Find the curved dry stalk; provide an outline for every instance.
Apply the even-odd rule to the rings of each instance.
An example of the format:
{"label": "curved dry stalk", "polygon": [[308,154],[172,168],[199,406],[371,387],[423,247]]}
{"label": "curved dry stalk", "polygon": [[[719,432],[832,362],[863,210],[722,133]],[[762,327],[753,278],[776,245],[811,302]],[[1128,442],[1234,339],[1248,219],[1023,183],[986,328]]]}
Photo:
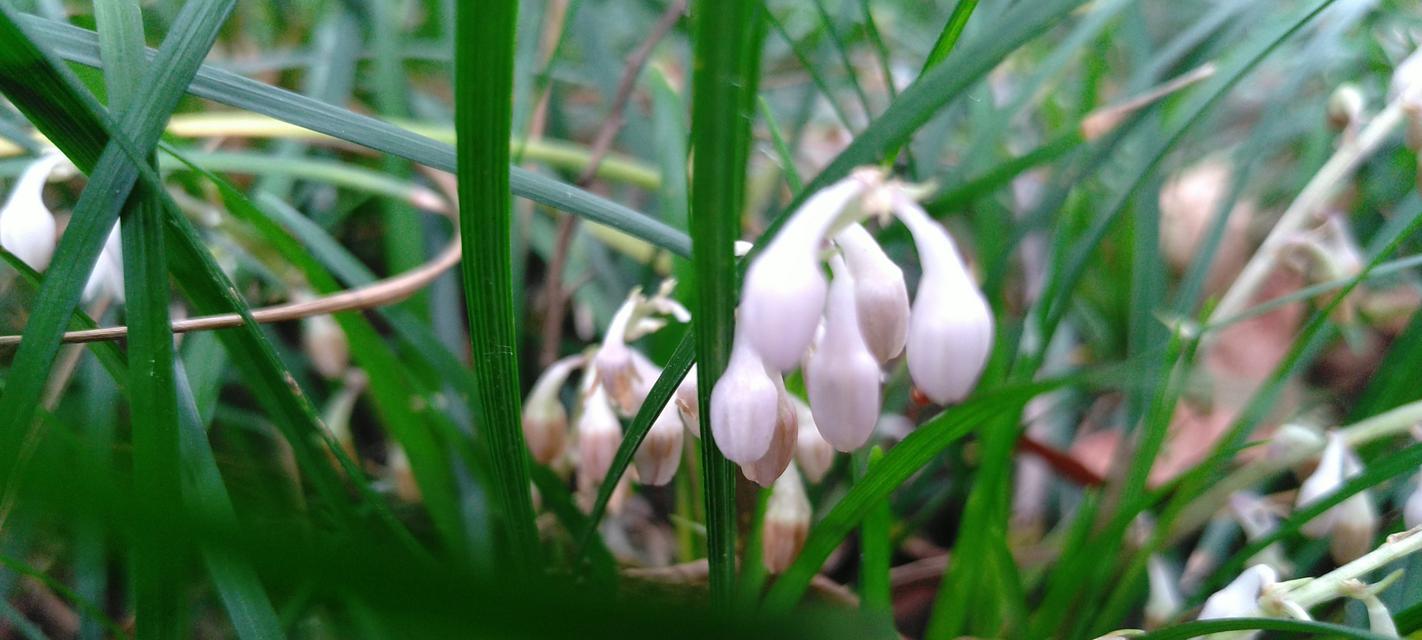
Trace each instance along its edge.
{"label": "curved dry stalk", "polygon": [[[460,261],[462,251],[457,236],[444,250],[433,259],[417,268],[401,274],[373,282],[365,286],[299,302],[291,302],[251,310],[253,321],[263,324],[295,320],[317,315],[381,307],[401,301],[428,285]],[[172,332],[179,333],[227,328],[239,326],[245,321],[240,314],[230,313],[191,318],[172,322]],[[127,335],[128,329],[125,325],[67,332],[63,337],[63,343],[82,343],[121,339]],[[0,336],[0,346],[19,344],[21,335]]]}

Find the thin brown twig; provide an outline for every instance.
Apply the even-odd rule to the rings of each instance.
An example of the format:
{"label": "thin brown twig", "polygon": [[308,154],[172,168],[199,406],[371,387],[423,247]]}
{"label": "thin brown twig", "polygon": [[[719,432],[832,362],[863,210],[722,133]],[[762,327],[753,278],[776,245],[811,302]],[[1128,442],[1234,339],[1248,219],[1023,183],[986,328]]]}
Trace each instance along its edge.
{"label": "thin brown twig", "polygon": [[[637,79],[655,47],[686,13],[688,0],[674,0],[666,9],[647,37],[630,55],[606,117],[600,126],[590,150],[590,159],[576,181],[577,186],[585,188],[593,181],[615,138],[625,121],[625,111]],[[577,217],[564,215],[559,221],[554,249],[546,272],[544,289],[547,303],[542,328],[542,342],[539,361],[542,368],[550,365],[557,357],[563,317],[570,292],[562,283],[562,276],[577,226]]]}

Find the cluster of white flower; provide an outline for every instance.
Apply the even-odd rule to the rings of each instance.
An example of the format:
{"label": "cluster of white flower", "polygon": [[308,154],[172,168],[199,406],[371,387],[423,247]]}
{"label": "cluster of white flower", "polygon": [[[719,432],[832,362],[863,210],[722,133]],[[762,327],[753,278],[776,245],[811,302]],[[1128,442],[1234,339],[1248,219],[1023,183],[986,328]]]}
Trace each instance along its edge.
{"label": "cluster of white flower", "polygon": [[[710,424],[718,446],[752,480],[767,486],[786,469],[796,438],[798,416],[810,418],[824,440],[840,451],[852,451],[867,443],[880,417],[883,366],[906,351],[908,371],[916,387],[931,400],[944,404],[963,400],[977,382],[992,347],[993,314],[944,227],[931,219],[915,200],[917,189],[889,179],[878,168],[862,168],[809,198],[750,266],[744,282],[732,354],[726,370],[712,391]],[[902,270],[886,255],[859,221],[874,216],[886,221],[891,215],[905,223],[914,239],[923,273],[911,307]],[[802,365],[809,399],[809,412],[798,411],[784,386],[783,375]],[[833,278],[827,284],[822,263],[828,262]]]}
{"label": "cluster of white flower", "polygon": [[[70,174],[72,167],[62,154],[50,153],[35,159],[22,173],[13,185],[0,213],[0,246],[36,271],[41,272],[49,268],[59,236],[54,216],[43,200],[44,187],[52,177]],[[106,297],[122,303],[124,287],[121,244],[117,224],[112,228],[96,264],[84,288],[83,297],[86,302]]]}

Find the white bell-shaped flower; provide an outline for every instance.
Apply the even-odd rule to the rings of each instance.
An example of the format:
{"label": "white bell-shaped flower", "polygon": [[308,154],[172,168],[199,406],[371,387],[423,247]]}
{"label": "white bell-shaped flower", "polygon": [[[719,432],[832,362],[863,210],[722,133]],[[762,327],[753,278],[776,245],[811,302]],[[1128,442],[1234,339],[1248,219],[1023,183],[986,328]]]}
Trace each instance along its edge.
{"label": "white bell-shaped flower", "polygon": [[749,267],[742,288],[739,323],[745,326],[745,334],[769,367],[783,372],[795,368],[811,343],[825,302],[827,288],[819,257],[825,234],[845,210],[867,187],[862,180],[852,177],[834,184],[810,197]]}
{"label": "white bell-shaped flower", "polygon": [[792,402],[795,406],[798,424],[798,433],[795,456],[796,463],[809,483],[818,484],[825,476],[833,464],[835,453],[833,446],[821,436],[809,406],[797,398],[791,397]]}
{"label": "white bell-shaped flower", "polygon": [[902,353],[907,336],[910,313],[910,303],[902,270],[889,258],[867,230],[859,224],[851,224],[836,236],[836,243],[840,248],[854,281],[854,294],[860,329],[865,342],[880,363],[884,363]]}
{"label": "white bell-shaped flower", "polygon": [[43,200],[43,189],[53,171],[64,159],[63,155],[51,154],[42,157],[29,165],[14,184],[6,201],[0,211],[0,245],[36,271],[44,271],[50,264],[57,242],[57,223]]}
{"label": "white bell-shaped flower", "polygon": [[774,433],[768,451],[757,461],[749,465],[742,465],[742,472],[746,478],[763,487],[770,487],[784,472],[790,463],[796,449],[798,434],[798,415],[780,376],[777,374],[773,376],[778,394],[778,410]]}
{"label": "white bell-shaped flower", "polygon": [[[1333,514],[1330,535],[1330,556],[1340,565],[1350,562],[1371,551],[1378,531],[1380,518],[1368,491],[1361,491],[1347,498],[1330,510]],[[1345,481],[1362,473],[1363,468],[1355,453],[1345,448],[1343,460],[1343,477]],[[1333,434],[1340,441],[1344,440],[1341,435]]]}
{"label": "white bell-shaped flower", "polygon": [[711,398],[711,427],[717,446],[728,459],[741,465],[751,464],[763,457],[770,447],[779,413],[779,400],[776,385],[757,351],[745,337],[739,324],[728,366],[713,388]]}
{"label": "white bell-shaped flower", "polygon": [[837,256],[832,261],[835,277],[831,287],[825,322],[825,332],[805,366],[805,376],[811,409],[820,435],[838,450],[851,451],[863,445],[873,433],[881,408],[881,372],[878,361],[865,343],[860,331],[854,296],[854,281],[842,259]]}
{"label": "white bell-shaped flower", "polygon": [[551,465],[564,453],[567,438],[568,422],[567,412],[559,396],[560,391],[573,371],[582,366],[585,359],[580,354],[561,359],[552,364],[541,374],[523,404],[522,413],[522,426],[525,440],[534,460],[542,464]]}
{"label": "white bell-shaped flower", "polygon": [[1266,565],[1255,565],[1248,568],[1233,581],[1207,599],[1197,619],[1202,620],[1251,617],[1260,615],[1258,600],[1263,590],[1277,581],[1277,575],[1273,569]]}
{"label": "white bell-shaped flower", "polygon": [[982,372],[991,351],[994,331],[992,314],[986,300],[973,281],[946,230],[931,218],[906,194],[899,193],[893,196],[893,212],[907,225],[915,240],[923,272],[912,307],[906,350],[908,367],[913,383],[929,398],[941,404],[961,401],[973,388]]}
{"label": "white bell-shaped flower", "polygon": [[659,372],[645,357],[630,347],[627,343],[662,328],[667,323],[663,316],[669,316],[681,322],[689,322],[690,316],[681,305],[669,297],[676,281],[670,279],[663,282],[655,294],[649,298],[638,288],[634,289],[610,321],[605,337],[593,360],[600,384],[605,387],[616,408],[621,415],[629,417],[637,411]]}
{"label": "white bell-shaped flower", "polygon": [[87,303],[105,297],[121,304],[125,298],[125,281],[124,277],[122,243],[118,224],[116,223],[112,228],[103,248],[87,281],[82,296]]}
{"label": "white bell-shaped flower", "polygon": [[[1330,433],[1325,447],[1314,471],[1301,485],[1296,498],[1296,508],[1303,508],[1334,492],[1344,483],[1345,459],[1347,452],[1346,444],[1337,433]],[[1313,538],[1322,538],[1331,531],[1336,512],[1335,506],[1307,522],[1299,530],[1306,535]]]}
{"label": "white bell-shaped flower", "polygon": [[801,550],[807,536],[812,515],[812,507],[805,492],[802,479],[792,463],[774,483],[767,505],[763,526],[763,563],[771,573],[780,573],[790,566]]}
{"label": "white bell-shaped flower", "polygon": [[326,379],[336,379],[343,376],[349,365],[349,345],[346,335],[334,317],[328,314],[320,314],[303,319],[301,325],[301,336],[303,349],[317,372]]}
{"label": "white bell-shaped flower", "polygon": [[582,410],[576,422],[576,442],[578,461],[577,467],[579,487],[585,491],[597,488],[605,477],[622,439],[621,425],[613,410],[611,402],[604,388],[600,385],[592,385],[584,394]]}
{"label": "white bell-shaped flower", "polygon": [[684,428],[673,401],[666,404],[654,421],[647,435],[635,453],[634,462],[641,483],[656,486],[664,485],[670,482],[678,468],[681,457],[684,437]]}

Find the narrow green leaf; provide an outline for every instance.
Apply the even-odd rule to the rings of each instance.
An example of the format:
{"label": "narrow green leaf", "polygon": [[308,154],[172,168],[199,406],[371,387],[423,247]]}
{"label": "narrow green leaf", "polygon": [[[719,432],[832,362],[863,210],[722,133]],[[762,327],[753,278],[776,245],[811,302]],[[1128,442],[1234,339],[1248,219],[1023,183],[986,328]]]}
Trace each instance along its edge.
{"label": "narrow green leaf", "polygon": [[[451,173],[456,170],[455,150],[450,146],[381,121],[209,66],[203,66],[188,90],[193,95],[276,118],[286,122]],[[690,255],[690,242],[686,234],[646,215],[577,188],[514,166],[509,180],[516,195],[620,230],[684,257]],[[94,33],[83,29],[30,16],[23,22],[67,60],[88,66],[101,67]]]}
{"label": "narrow green leaf", "polygon": [[477,429],[491,458],[496,502],[509,549],[508,576],[519,580],[539,565],[538,536],[529,489],[528,456],[521,425],[519,380],[510,251],[511,233],[510,146],[515,31],[518,3],[514,0],[493,0],[477,4],[457,3],[455,93],[461,235],[464,259],[461,263],[470,324],[479,411],[484,420]]}
{"label": "narrow green leaf", "polygon": [[1191,622],[1157,630],[1137,637],[1141,640],[1180,640],[1208,636],[1215,633],[1257,630],[1281,632],[1293,636],[1350,638],[1360,640],[1382,640],[1386,637],[1359,629],[1331,623],[1285,619],[1261,618],[1236,618],[1230,619]]}
{"label": "narrow green leaf", "polygon": [[736,469],[716,448],[710,425],[710,394],[728,361],[734,332],[734,312],[737,296],[733,242],[739,238],[751,125],[759,78],[759,60],[764,30],[760,3],[750,0],[698,0],[694,5],[694,58],[692,124],[691,133],[694,170],[690,195],[695,295],[694,327],[698,368],[702,462],[706,499],[709,575],[713,599],[720,606],[730,606],[734,602],[736,515],[735,499]]}
{"label": "narrow green leaf", "polygon": [[951,53],[977,6],[979,0],[958,0],[944,27],[925,61],[922,72],[926,72],[939,64]]}
{"label": "narrow green leaf", "polygon": [[[860,566],[860,588],[861,608],[872,615],[886,617],[892,630],[892,597],[890,579],[892,552],[891,528],[892,518],[890,501],[883,500],[873,507],[865,517],[860,532],[861,561]],[[884,455],[882,449],[875,445],[867,454],[863,472],[858,474],[857,482],[863,480],[863,475],[883,462]]]}

